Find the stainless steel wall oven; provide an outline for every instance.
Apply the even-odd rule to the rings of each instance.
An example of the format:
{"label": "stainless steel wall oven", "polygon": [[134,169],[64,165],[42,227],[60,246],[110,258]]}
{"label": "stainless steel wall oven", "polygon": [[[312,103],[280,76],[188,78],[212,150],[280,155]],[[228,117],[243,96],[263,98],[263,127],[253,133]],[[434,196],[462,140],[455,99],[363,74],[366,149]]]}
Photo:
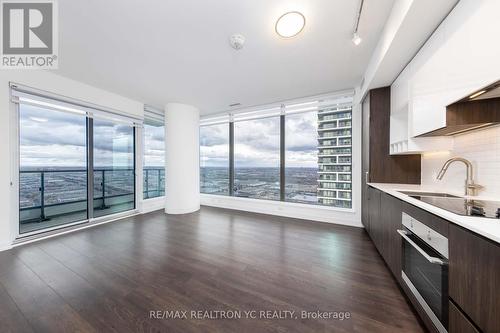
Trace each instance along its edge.
{"label": "stainless steel wall oven", "polygon": [[448,326],[448,239],[444,236],[407,214],[402,212],[402,229],[397,231],[403,239],[402,272],[401,271],[403,281],[415,297],[434,324],[439,332],[447,332]]}

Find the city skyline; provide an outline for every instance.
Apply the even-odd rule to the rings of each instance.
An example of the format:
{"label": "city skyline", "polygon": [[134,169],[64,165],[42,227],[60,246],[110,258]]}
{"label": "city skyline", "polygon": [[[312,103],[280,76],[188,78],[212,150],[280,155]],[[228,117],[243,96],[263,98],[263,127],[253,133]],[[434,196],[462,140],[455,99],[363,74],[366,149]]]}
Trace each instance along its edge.
{"label": "city skyline", "polygon": [[[281,127],[281,117],[262,118],[233,122],[234,171],[233,188],[229,190],[229,123],[208,125],[200,127],[200,185],[202,193],[229,195],[275,200],[283,199],[287,201],[351,208],[352,150],[351,116],[353,111],[348,107],[333,107],[301,113],[286,115],[284,133],[280,133]],[[284,185],[280,187],[281,177],[281,142],[282,136],[285,144],[284,177]],[[280,193],[284,186],[284,194]]]}

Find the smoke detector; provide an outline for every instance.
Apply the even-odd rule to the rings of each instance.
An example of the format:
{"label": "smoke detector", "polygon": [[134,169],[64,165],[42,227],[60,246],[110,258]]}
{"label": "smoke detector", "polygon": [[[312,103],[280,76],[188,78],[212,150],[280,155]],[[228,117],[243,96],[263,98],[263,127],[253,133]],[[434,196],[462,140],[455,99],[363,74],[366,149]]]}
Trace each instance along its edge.
{"label": "smoke detector", "polygon": [[243,48],[245,42],[245,38],[243,35],[239,34],[234,34],[230,36],[229,41],[232,48],[236,50],[239,50]]}

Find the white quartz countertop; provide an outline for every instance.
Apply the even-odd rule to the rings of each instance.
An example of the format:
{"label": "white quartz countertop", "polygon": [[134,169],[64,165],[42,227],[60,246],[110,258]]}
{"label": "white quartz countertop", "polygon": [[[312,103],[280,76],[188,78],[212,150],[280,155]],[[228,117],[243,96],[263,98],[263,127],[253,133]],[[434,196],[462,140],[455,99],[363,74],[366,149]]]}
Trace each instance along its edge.
{"label": "white quartz countertop", "polygon": [[[398,191],[430,192],[447,193],[457,195],[466,198],[473,198],[471,197],[463,196],[463,193],[450,192],[437,188],[431,186],[400,184],[374,183],[368,183],[368,185],[373,187],[388,194],[436,215],[493,241],[500,243],[500,219],[465,216],[459,215],[443,209],[426,203],[402,193]],[[500,198],[481,196],[476,196],[472,199],[481,200],[487,200],[500,201]]]}

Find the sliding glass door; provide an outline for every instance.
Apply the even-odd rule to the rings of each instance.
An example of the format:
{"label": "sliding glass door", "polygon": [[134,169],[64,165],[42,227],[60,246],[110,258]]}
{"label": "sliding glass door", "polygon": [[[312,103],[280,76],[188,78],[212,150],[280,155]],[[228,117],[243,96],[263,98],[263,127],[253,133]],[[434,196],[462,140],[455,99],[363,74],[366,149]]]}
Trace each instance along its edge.
{"label": "sliding glass door", "polygon": [[25,236],[66,226],[90,221],[95,218],[135,209],[135,123],[119,117],[109,118],[96,110],[97,115],[91,110],[44,98],[40,101],[36,100],[37,96],[30,97],[29,102],[23,102],[21,93],[17,93],[21,96],[17,102],[19,122],[19,235]]}
{"label": "sliding glass door", "polygon": [[135,208],[135,174],[134,151],[134,127],[126,124],[119,124],[109,121],[94,119],[93,124],[93,178],[94,182],[93,205],[93,216],[98,217],[125,211],[130,210]]}
{"label": "sliding glass door", "polygon": [[85,115],[61,112],[41,107],[19,104],[19,218],[20,222],[19,229],[20,234],[27,233],[50,228],[87,219],[87,146],[86,142],[87,120]]}

